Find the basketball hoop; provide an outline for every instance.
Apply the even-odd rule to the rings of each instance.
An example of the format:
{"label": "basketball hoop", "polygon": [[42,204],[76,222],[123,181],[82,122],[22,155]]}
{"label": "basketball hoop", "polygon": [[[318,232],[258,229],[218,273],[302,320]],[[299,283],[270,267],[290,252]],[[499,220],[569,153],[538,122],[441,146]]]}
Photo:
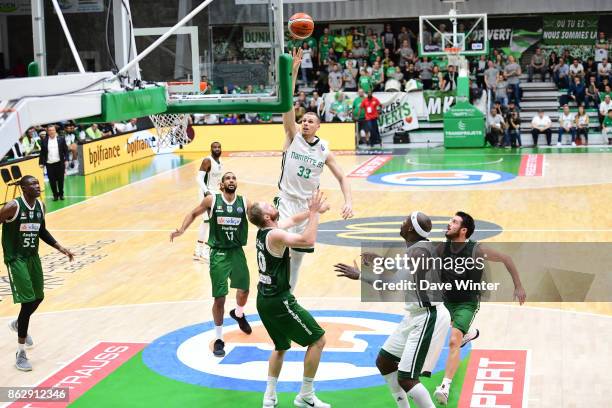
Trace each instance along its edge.
{"label": "basketball hoop", "polygon": [[443,50],[448,54],[459,54],[459,53],[461,49],[458,47],[447,47]]}
{"label": "basketball hoop", "polygon": [[456,67],[459,74],[465,75],[469,72],[467,59],[462,55],[460,53],[462,48],[456,47],[445,47],[444,50],[447,56],[448,60],[448,64]]}
{"label": "basketball hoop", "polygon": [[191,140],[188,134],[191,126],[189,122],[189,114],[158,114],[149,116],[155,127],[158,138],[157,146],[158,152],[162,148],[166,148],[185,145],[189,143]]}
{"label": "basketball hoop", "polygon": [[[195,90],[194,83],[191,81],[177,81],[173,82],[166,82],[166,86],[169,93],[193,93]],[[200,93],[204,93],[207,89],[207,82],[203,81],[199,83],[198,89]]]}

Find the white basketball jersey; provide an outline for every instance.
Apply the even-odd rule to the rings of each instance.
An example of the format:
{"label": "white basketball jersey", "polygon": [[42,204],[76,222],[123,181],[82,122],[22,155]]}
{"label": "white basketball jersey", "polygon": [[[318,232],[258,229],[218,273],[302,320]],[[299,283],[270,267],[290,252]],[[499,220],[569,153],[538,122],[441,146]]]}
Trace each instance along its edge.
{"label": "white basketball jersey", "polygon": [[328,142],[318,138],[312,143],[308,144],[299,131],[294,137],[292,142],[283,155],[281,173],[278,185],[281,197],[303,200],[306,200],[311,197],[313,191],[319,187],[321,174],[330,151],[328,146]]}
{"label": "white basketball jersey", "polygon": [[[404,272],[409,272],[409,277],[404,276],[416,284],[416,290],[406,291],[406,298],[405,309],[409,311],[425,307],[437,306],[444,302],[438,301],[432,301],[429,299],[440,299],[440,293],[433,293],[428,290],[421,290],[419,281],[423,279],[429,282],[440,282],[438,272],[433,265],[427,265],[419,268],[422,271],[419,277],[409,269]],[[429,253],[430,259],[434,259],[435,249],[435,244],[428,240],[423,240],[415,243],[408,248],[406,252],[409,258],[417,259],[414,254],[417,248],[423,249]],[[425,260],[425,258],[420,259]]]}
{"label": "white basketball jersey", "polygon": [[210,169],[206,174],[205,172],[204,181],[209,190],[214,194],[220,193],[220,189],[219,187],[223,173],[223,167],[221,161],[218,162],[211,156],[206,157],[210,160],[211,165]]}

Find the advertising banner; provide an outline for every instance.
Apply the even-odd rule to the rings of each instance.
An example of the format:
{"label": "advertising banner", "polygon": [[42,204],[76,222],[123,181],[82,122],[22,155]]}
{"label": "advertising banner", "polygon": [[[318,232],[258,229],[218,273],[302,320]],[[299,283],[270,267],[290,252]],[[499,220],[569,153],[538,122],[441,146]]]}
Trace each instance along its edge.
{"label": "advertising banner", "polygon": [[261,26],[255,26],[251,27],[243,27],[243,48],[271,48],[270,31],[269,27]]}
{"label": "advertising banner", "polygon": [[597,38],[598,23],[599,19],[598,16],[555,15],[551,16],[545,16],[543,19],[543,42],[548,45],[594,45]]}

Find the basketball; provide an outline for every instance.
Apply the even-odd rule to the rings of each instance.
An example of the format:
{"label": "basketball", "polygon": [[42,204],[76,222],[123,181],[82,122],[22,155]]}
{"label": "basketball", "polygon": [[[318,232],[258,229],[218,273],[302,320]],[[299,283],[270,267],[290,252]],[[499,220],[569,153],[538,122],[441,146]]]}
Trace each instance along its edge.
{"label": "basketball", "polygon": [[300,39],[305,39],[311,36],[313,32],[314,28],[314,22],[311,16],[307,14],[303,13],[296,13],[289,19],[288,26],[290,32],[293,38]]}

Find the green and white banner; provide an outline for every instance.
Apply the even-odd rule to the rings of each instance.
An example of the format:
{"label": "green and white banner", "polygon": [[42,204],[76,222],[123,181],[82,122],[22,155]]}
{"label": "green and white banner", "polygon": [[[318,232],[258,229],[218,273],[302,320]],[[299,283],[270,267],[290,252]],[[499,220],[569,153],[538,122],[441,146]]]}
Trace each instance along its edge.
{"label": "green and white banner", "polygon": [[559,44],[568,45],[594,45],[597,38],[597,34],[599,17],[595,15],[591,16],[561,15],[554,15],[543,17],[543,28],[544,26],[543,39],[544,43],[548,45],[555,45]]}
{"label": "green and white banner", "polygon": [[456,91],[433,91],[427,90],[422,92],[423,95],[429,121],[443,121],[443,114],[448,111],[455,102],[456,96]]}

